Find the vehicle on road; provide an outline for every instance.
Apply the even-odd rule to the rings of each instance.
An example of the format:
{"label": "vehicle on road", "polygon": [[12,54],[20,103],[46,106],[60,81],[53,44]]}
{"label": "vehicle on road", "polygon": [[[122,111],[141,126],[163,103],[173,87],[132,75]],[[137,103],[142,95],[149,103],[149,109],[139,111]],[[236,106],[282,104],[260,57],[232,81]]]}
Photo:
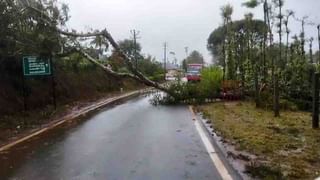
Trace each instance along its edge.
{"label": "vehicle on road", "polygon": [[201,81],[201,71],[203,68],[203,64],[188,64],[187,67],[187,73],[186,77],[188,82],[197,82]]}

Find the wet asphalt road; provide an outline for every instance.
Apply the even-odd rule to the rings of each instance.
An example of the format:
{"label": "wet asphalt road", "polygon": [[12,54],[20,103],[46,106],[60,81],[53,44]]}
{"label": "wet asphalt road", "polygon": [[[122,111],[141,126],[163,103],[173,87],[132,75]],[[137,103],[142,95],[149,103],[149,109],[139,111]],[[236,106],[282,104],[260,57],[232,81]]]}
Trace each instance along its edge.
{"label": "wet asphalt road", "polygon": [[143,180],[156,179],[167,180],[192,179],[196,180],[207,179],[221,179],[207,152],[193,123],[191,113],[186,106],[166,107],[160,106],[156,107],[151,105],[148,97],[140,97],[122,104],[104,110],[91,117],[90,119],[71,128],[51,133],[50,136],[40,138],[33,143],[27,144],[4,154],[0,155],[2,163],[0,173],[0,179],[47,179],[45,180],[74,179],[81,180],[94,179],[122,180],[129,179]]}

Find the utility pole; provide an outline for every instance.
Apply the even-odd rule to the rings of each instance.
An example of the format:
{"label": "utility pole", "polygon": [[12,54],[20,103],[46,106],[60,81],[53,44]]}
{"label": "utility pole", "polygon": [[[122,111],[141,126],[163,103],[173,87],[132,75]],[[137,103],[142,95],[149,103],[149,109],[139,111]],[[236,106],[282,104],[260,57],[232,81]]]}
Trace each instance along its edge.
{"label": "utility pole", "polygon": [[133,35],[134,47],[134,56],[135,64],[135,68],[138,69],[138,65],[137,52],[137,39],[141,38],[137,36],[141,33],[140,32],[135,30],[131,30],[131,34]]}
{"label": "utility pole", "polygon": [[167,42],[165,42],[164,45],[164,80],[166,80],[166,68],[167,54]]}
{"label": "utility pole", "polygon": [[185,47],[186,57],[187,58],[189,54],[188,52],[189,48],[187,47]]}

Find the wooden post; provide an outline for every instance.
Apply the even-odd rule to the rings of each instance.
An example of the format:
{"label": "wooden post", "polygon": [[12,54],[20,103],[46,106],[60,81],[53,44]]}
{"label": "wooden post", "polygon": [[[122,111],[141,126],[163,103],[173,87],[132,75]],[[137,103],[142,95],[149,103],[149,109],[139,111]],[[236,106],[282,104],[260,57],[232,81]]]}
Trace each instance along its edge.
{"label": "wooden post", "polygon": [[26,87],[25,82],[26,84],[24,75],[22,75],[22,80],[23,88],[22,86],[23,99],[23,103],[24,111],[27,111],[27,107],[26,96]]}
{"label": "wooden post", "polygon": [[319,128],[319,80],[320,74],[318,73],[314,73],[313,80],[313,103],[312,120],[312,127],[315,129]]}
{"label": "wooden post", "polygon": [[[26,81],[24,71],[22,70],[22,87],[23,103],[23,109],[25,113],[27,111],[27,107],[26,92]],[[21,61],[22,69],[25,68],[23,66],[23,58],[21,58]]]}

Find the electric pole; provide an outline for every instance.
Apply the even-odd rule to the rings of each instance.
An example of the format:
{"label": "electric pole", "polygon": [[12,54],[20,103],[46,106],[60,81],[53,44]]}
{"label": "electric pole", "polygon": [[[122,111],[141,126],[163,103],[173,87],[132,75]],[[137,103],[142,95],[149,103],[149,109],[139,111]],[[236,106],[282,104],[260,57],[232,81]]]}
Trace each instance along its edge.
{"label": "electric pole", "polygon": [[164,45],[164,80],[166,80],[166,68],[167,54],[167,42],[165,42]]}
{"label": "electric pole", "polygon": [[189,54],[188,53],[188,49],[190,48],[186,47],[185,48],[186,56],[187,58]]}
{"label": "electric pole", "polygon": [[137,44],[137,39],[141,38],[137,36],[141,33],[140,32],[135,30],[131,30],[131,34],[133,35],[134,47],[134,56],[135,64],[135,68],[138,69],[138,65],[137,52],[137,47],[138,49]]}

